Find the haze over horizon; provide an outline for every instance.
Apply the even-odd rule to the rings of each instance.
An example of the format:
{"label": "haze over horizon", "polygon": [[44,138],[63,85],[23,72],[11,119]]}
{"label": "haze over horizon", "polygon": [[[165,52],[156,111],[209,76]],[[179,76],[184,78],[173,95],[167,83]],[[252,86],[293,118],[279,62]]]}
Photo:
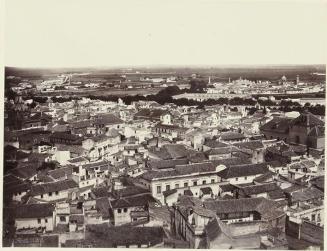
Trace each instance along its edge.
{"label": "haze over horizon", "polygon": [[5,65],[13,67],[34,68],[92,68],[143,67],[200,67],[286,65],[310,65],[325,64],[327,40],[321,25],[326,22],[326,4],[321,1],[301,1],[265,2],[252,1],[245,3],[230,1],[193,1],[189,0],[173,1],[142,0],[136,1],[130,0],[114,1],[96,0],[92,1],[82,0],[57,1],[53,0],[7,0],[5,6]]}

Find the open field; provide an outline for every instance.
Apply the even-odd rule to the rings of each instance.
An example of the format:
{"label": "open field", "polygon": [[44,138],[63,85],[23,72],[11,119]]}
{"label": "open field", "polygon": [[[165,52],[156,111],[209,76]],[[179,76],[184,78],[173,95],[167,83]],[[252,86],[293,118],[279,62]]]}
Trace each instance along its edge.
{"label": "open field", "polygon": [[111,88],[103,89],[86,89],[74,90],[60,91],[52,92],[40,93],[35,96],[69,96],[67,95],[76,96],[86,96],[90,95],[99,96],[126,96],[131,95],[129,96],[140,95],[149,95],[158,93],[162,88],[156,87],[158,88],[154,88],[124,89]]}

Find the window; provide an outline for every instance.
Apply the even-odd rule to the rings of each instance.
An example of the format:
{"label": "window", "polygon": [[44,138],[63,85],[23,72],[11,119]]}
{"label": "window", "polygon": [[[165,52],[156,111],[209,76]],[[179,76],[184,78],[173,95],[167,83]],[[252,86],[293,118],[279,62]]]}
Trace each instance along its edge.
{"label": "window", "polygon": [[161,194],[161,186],[157,186],[157,194]]}
{"label": "window", "polygon": [[41,219],[37,219],[38,224],[41,224]]}
{"label": "window", "polygon": [[42,193],[40,197],[43,198],[43,194]]}
{"label": "window", "polygon": [[55,194],[58,195],[59,193],[59,191],[56,191]]}
{"label": "window", "polygon": [[169,191],[170,189],[170,185],[166,185],[166,191]]}
{"label": "window", "polygon": [[186,181],[184,184],[184,187],[188,187],[188,183]]}
{"label": "window", "polygon": [[203,180],[202,184],[205,185],[206,184],[206,180]]}
{"label": "window", "polygon": [[247,180],[247,176],[246,177],[245,175],[244,180]]}
{"label": "window", "polygon": [[121,213],[121,209],[116,210],[119,212],[117,213]]}
{"label": "window", "polygon": [[211,183],[214,183],[215,181],[215,179],[211,179]]}
{"label": "window", "polygon": [[48,193],[50,197],[52,196],[52,192],[50,192]]}
{"label": "window", "polygon": [[66,222],[66,217],[64,216],[60,216],[60,222]]}
{"label": "window", "polygon": [[45,219],[45,223],[48,223],[48,219]]}
{"label": "window", "polygon": [[191,223],[194,227],[195,223],[195,219],[196,218],[192,217],[192,223]]}
{"label": "window", "polygon": [[123,210],[125,214],[127,212],[127,208],[125,208]]}
{"label": "window", "polygon": [[193,181],[193,186],[197,186],[197,181]]}
{"label": "window", "polygon": [[315,221],[316,219],[315,215],[316,216],[317,215],[313,214],[311,216],[311,221]]}
{"label": "window", "polygon": [[179,188],[179,184],[175,184],[175,188]]}
{"label": "window", "polygon": [[235,178],[235,181],[238,181],[238,178]]}

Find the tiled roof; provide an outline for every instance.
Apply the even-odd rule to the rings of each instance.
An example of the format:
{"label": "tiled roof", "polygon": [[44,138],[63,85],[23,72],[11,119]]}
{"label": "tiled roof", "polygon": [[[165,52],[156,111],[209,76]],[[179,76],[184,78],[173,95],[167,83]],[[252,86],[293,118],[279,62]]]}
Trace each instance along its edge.
{"label": "tiled roof", "polygon": [[92,189],[92,192],[96,198],[109,197],[111,193],[112,192],[108,192],[110,191],[110,187],[106,187],[108,186],[104,187],[96,187]]}
{"label": "tiled roof", "polygon": [[310,188],[301,189],[291,193],[291,200],[293,203],[297,202],[310,200],[315,199],[323,198],[324,197],[324,193],[318,189],[314,187],[310,187]]}
{"label": "tiled roof", "polygon": [[110,114],[105,114],[99,115],[94,118],[94,124],[102,124],[106,125],[119,124],[123,123],[123,121],[115,115],[108,113]]}
{"label": "tiled roof", "polygon": [[[181,195],[178,199],[178,205],[181,205],[185,207],[190,207],[197,206],[202,207],[203,203],[199,198],[195,197],[193,197],[185,195]],[[184,190],[187,191],[189,190]]]}
{"label": "tiled roof", "polygon": [[51,138],[67,140],[76,141],[81,141],[82,139],[83,138],[77,135],[65,132],[55,132],[49,137]]}
{"label": "tiled roof", "polygon": [[83,145],[68,145],[60,144],[56,144],[57,149],[63,151],[70,151],[70,153],[73,153],[78,155],[82,155],[86,153],[86,150],[81,146]]}
{"label": "tiled roof", "polygon": [[285,199],[286,197],[282,189],[278,189],[268,192],[268,194],[269,198],[273,200],[280,199]]}
{"label": "tiled roof", "polygon": [[188,130],[188,128],[181,127],[177,125],[167,125],[159,123],[160,124],[158,124],[154,127],[158,128],[167,129],[178,131],[184,131],[184,132]]}
{"label": "tiled roof", "polygon": [[95,142],[102,142],[108,140],[110,137],[104,134],[99,134],[101,135],[93,136],[88,137],[93,140]]}
{"label": "tiled roof", "polygon": [[264,184],[259,184],[247,186],[241,187],[238,188],[241,190],[247,195],[253,195],[263,193],[265,193],[277,190],[281,190],[277,185],[276,183],[268,183]]}
{"label": "tiled roof", "polygon": [[73,168],[71,167],[64,167],[62,168],[61,168],[49,171],[48,174],[50,176],[55,179],[58,179],[69,176],[72,174]]}
{"label": "tiled roof", "polygon": [[162,115],[169,112],[168,111],[160,109],[141,109],[133,116],[136,118],[142,118],[155,119],[159,119],[161,115]]}
{"label": "tiled roof", "polygon": [[160,227],[138,227],[124,226],[110,227],[106,225],[87,225],[86,232],[86,239],[91,243],[93,247],[98,247],[105,248],[117,246],[136,245],[148,245],[152,246],[156,244],[162,243],[165,235],[164,230]]}
{"label": "tiled roof", "polygon": [[69,222],[78,224],[81,225],[79,224],[84,224],[84,215],[70,215],[69,218]]}
{"label": "tiled roof", "polygon": [[10,196],[15,193],[20,192],[25,192],[31,189],[31,184],[27,182],[20,181],[19,183],[7,185],[5,183],[3,190],[4,188],[4,194]]}
{"label": "tiled roof", "polygon": [[222,133],[220,136],[220,139],[223,140],[227,141],[230,140],[236,140],[243,139],[247,138],[242,134],[237,132],[224,132],[226,133]]}
{"label": "tiled roof", "polygon": [[263,146],[262,141],[258,140],[256,141],[242,142],[238,143],[234,143],[233,145],[241,149],[244,148],[252,150],[255,150],[264,148],[264,144]]}
{"label": "tiled roof", "polygon": [[82,165],[82,168],[88,170],[92,170],[96,168],[106,167],[110,167],[111,166],[109,161],[105,160],[101,160],[103,161],[93,162]]}
{"label": "tiled roof", "polygon": [[[212,218],[214,219],[209,220],[209,221],[205,228],[205,232],[207,236],[210,243],[210,248],[212,248],[231,249],[233,246],[233,241],[231,232],[227,224],[222,223],[217,217]],[[207,248],[208,246],[206,243],[205,245],[201,244],[204,245],[200,248]]]}
{"label": "tiled roof", "polygon": [[188,162],[188,160],[186,159],[178,159],[174,160],[152,160],[148,161],[147,165],[152,169],[160,169],[173,168],[177,165],[187,164]]}
{"label": "tiled roof", "polygon": [[53,204],[48,204],[43,203],[39,204],[35,204],[23,205],[17,207],[16,210],[16,218],[39,218],[52,216],[54,209],[55,208]]}
{"label": "tiled roof", "polygon": [[165,148],[169,154],[173,159],[182,158],[187,156],[189,152],[184,145],[174,144],[167,144],[163,146],[164,150]]}
{"label": "tiled roof", "polygon": [[88,161],[85,157],[81,156],[78,157],[70,159],[69,160],[70,163],[76,163]]}
{"label": "tiled roof", "polygon": [[216,140],[210,139],[206,139],[204,143],[204,145],[212,148],[224,147],[229,146],[226,143],[220,142]]}
{"label": "tiled roof", "polygon": [[261,175],[253,179],[254,182],[262,183],[268,181],[266,180],[271,180],[275,174],[273,172],[269,171],[265,173],[264,173]]}
{"label": "tiled roof", "polygon": [[216,170],[215,166],[210,162],[203,162],[201,163],[197,163],[182,165],[177,165],[175,169],[179,174],[184,175],[188,174],[197,173],[213,172]]}
{"label": "tiled roof", "polygon": [[282,133],[288,133],[290,124],[291,124],[292,120],[291,118],[286,118],[276,117],[272,119],[272,120],[261,126],[260,130],[265,131],[272,131]]}
{"label": "tiled roof", "polygon": [[31,162],[26,162],[28,163],[21,163],[25,166],[15,168],[11,170],[10,169],[10,173],[17,177],[24,179],[28,179],[32,177],[37,174],[37,168],[36,164]]}
{"label": "tiled roof", "polygon": [[141,187],[135,186],[128,186],[122,189],[112,191],[113,196],[118,197],[116,198],[130,197],[128,196],[140,195],[146,193],[150,193],[150,191]]}
{"label": "tiled roof", "polygon": [[189,161],[192,163],[200,163],[208,160],[207,159],[207,158],[203,152],[193,152],[195,153],[190,153],[188,157]]}
{"label": "tiled roof", "polygon": [[218,176],[225,179],[231,178],[248,176],[262,174],[263,174],[269,171],[268,170],[267,163],[261,163],[257,164],[253,164],[237,165],[228,167],[225,169],[217,173]]}
{"label": "tiled roof", "polygon": [[101,198],[97,198],[96,201],[96,208],[101,214],[104,220],[110,217],[110,213],[111,207],[109,200],[107,197],[103,197]]}
{"label": "tiled roof", "polygon": [[232,192],[235,188],[236,187],[230,184],[224,184],[219,186],[223,193],[224,192]]}
{"label": "tiled roof", "polygon": [[213,155],[228,154],[233,152],[238,151],[238,149],[234,147],[230,146],[226,146],[228,147],[212,148],[206,152],[205,152],[208,156]]}
{"label": "tiled roof", "polygon": [[294,119],[293,118],[292,125],[306,126],[309,125],[310,127],[317,126],[324,126],[324,122],[321,120],[316,116],[309,112],[303,112],[300,116]]}
{"label": "tiled roof", "polygon": [[70,123],[69,126],[72,128],[79,129],[83,128],[90,127],[92,124],[91,120],[80,120],[82,121],[78,121]]}
{"label": "tiled roof", "polygon": [[208,160],[211,162],[216,166],[221,165],[223,165],[227,167],[235,165],[245,164],[249,164],[252,162],[247,158],[243,158],[233,157],[231,158],[215,160]]}
{"label": "tiled roof", "polygon": [[163,194],[165,198],[173,194],[177,193],[177,189],[170,189],[172,190],[167,190],[163,192]]}
{"label": "tiled roof", "polygon": [[217,213],[217,214],[226,213],[246,212],[255,211],[261,214],[262,218],[265,219],[273,218],[276,216],[281,215],[284,213],[278,210],[276,206],[277,205],[274,201],[268,200],[264,198],[243,198],[239,199],[228,200],[208,201],[204,201],[204,207]]}
{"label": "tiled roof", "polygon": [[316,177],[310,180],[310,183],[318,188],[318,189],[323,190],[324,190],[324,176],[319,176],[317,177]]}
{"label": "tiled roof", "polygon": [[215,218],[215,213],[212,211],[205,208],[201,206],[192,206],[192,208],[194,212],[195,213],[201,216],[207,217],[210,218]]}
{"label": "tiled roof", "polygon": [[152,202],[156,202],[156,200],[149,194],[142,194],[144,195],[140,195],[131,197],[127,197],[118,199],[111,201],[112,208],[120,208],[129,207],[144,206],[148,205],[148,203]]}
{"label": "tiled roof", "polygon": [[149,152],[157,156],[161,159],[167,160],[168,159],[176,159],[185,158],[189,155],[191,151],[181,144],[166,144],[161,147],[162,148],[151,147],[149,150]]}
{"label": "tiled roof", "polygon": [[30,192],[32,196],[35,196],[47,193],[52,192],[67,190],[73,188],[78,187],[77,183],[75,181],[71,180],[62,180],[64,181],[59,181],[55,182],[33,185]]}
{"label": "tiled roof", "polygon": [[158,171],[149,171],[141,175],[142,179],[150,180],[158,178],[166,178],[174,176],[186,175],[194,173],[200,173],[215,172],[216,169],[214,165],[210,162],[204,162],[202,163],[198,163],[183,165],[177,165],[175,169],[176,170]]}

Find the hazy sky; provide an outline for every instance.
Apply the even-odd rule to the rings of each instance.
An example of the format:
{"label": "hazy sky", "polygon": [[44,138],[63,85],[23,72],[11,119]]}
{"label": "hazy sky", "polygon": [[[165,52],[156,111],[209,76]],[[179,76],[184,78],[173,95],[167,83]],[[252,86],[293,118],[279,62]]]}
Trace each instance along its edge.
{"label": "hazy sky", "polygon": [[5,65],[10,66],[36,67],[109,66],[134,65],[208,65],[231,64],[318,64],[326,62],[326,31],[327,15],[326,2],[313,0],[307,1],[232,1],[200,0],[194,1],[186,0],[37,0],[5,0]]}

